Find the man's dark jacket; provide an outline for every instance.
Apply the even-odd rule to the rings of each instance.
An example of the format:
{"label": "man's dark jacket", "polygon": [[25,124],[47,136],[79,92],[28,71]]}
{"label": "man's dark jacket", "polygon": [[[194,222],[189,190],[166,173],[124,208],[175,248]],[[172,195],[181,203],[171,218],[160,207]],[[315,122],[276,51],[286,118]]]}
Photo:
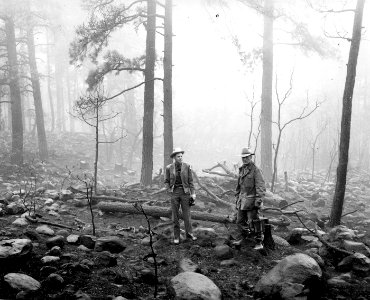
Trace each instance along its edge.
{"label": "man's dark jacket", "polygon": [[[181,179],[184,191],[187,194],[194,194],[194,187],[192,173],[191,166],[186,163],[183,162],[181,166]],[[176,177],[176,172],[175,163],[172,163],[166,167],[165,178],[165,184],[166,188],[171,190],[172,191],[173,191],[175,183]]]}
{"label": "man's dark jacket", "polygon": [[262,200],[265,195],[266,188],[262,173],[258,167],[251,161],[250,163],[239,168],[239,173],[238,182],[235,195],[236,197],[236,208],[240,210],[250,210],[261,207]]}

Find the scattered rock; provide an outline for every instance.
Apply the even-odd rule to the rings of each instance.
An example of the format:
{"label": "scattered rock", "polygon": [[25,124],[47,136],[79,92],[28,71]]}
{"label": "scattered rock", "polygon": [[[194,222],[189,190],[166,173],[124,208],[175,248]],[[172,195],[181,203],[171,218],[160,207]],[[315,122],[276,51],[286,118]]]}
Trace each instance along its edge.
{"label": "scattered rock", "polygon": [[55,273],[57,270],[57,268],[53,266],[43,266],[40,270],[40,276],[42,277],[46,277],[53,273]]}
{"label": "scattered rock", "polygon": [[336,241],[342,239],[349,240],[353,240],[356,236],[355,232],[351,229],[350,229],[343,225],[339,225],[331,229],[329,233],[328,234],[330,243],[331,242]]}
{"label": "scattered rock", "polygon": [[[141,240],[141,244],[145,246],[150,246],[150,237],[148,236],[146,237]],[[154,236],[152,239],[153,244],[156,240],[157,240]]]}
{"label": "scattered rock", "polygon": [[217,246],[214,248],[216,257],[220,259],[228,259],[233,257],[233,253],[231,248],[227,245],[219,245],[221,246]]}
{"label": "scattered rock", "polygon": [[179,272],[199,272],[200,270],[199,266],[188,258],[184,258],[180,261],[179,266]]}
{"label": "scattered rock", "polygon": [[24,227],[29,225],[28,221],[24,218],[17,218],[16,220],[11,223],[16,226]]}
{"label": "scattered rock", "polygon": [[348,251],[352,252],[356,252],[364,254],[364,255],[369,257],[370,255],[370,249],[364,243],[352,241],[350,240],[343,240],[342,245],[343,248]]}
{"label": "scattered rock", "polygon": [[11,239],[7,240],[4,240],[0,241],[0,265],[8,260],[12,259],[16,259],[27,256],[27,255],[31,253],[33,247],[32,244],[31,240],[27,239]]}
{"label": "scattered rock", "polygon": [[69,190],[63,190],[61,191],[59,196],[60,200],[65,201],[71,199],[72,199],[74,198],[74,194]]}
{"label": "scattered rock", "polygon": [[46,241],[46,246],[50,249],[54,247],[55,246],[59,246],[60,248],[64,248],[65,240],[64,236],[58,235],[57,236],[50,238]]}
{"label": "scattered rock", "polygon": [[63,287],[64,283],[64,281],[63,277],[58,274],[52,273],[47,277],[43,283],[43,286],[45,286],[49,289],[54,290],[59,290]]}
{"label": "scattered rock", "polygon": [[61,250],[62,249],[58,246],[53,246],[55,247],[52,247],[50,251],[49,250],[48,255],[55,256],[56,256],[60,257],[62,253]]}
{"label": "scattered rock", "polygon": [[12,215],[20,214],[24,212],[25,211],[24,207],[20,204],[16,202],[14,202],[7,205],[5,210],[7,214]]}
{"label": "scattered rock", "polygon": [[112,267],[117,265],[117,258],[109,252],[108,251],[104,251],[102,252],[97,254],[96,260],[95,260],[97,265],[99,265],[103,267]]}
{"label": "scattered rock", "polygon": [[54,234],[59,235],[60,235],[66,238],[71,234],[65,229],[60,229],[62,230],[59,230]]}
{"label": "scattered rock", "polygon": [[60,260],[60,258],[56,256],[45,256],[41,258],[42,263],[45,264],[49,264]]}
{"label": "scattered rock", "polygon": [[102,237],[98,239],[97,240],[95,246],[95,251],[99,252],[104,251],[108,251],[112,253],[119,253],[123,251],[124,251],[127,246],[126,245],[119,237],[115,236],[108,236],[106,237]]}
{"label": "scattered rock", "polygon": [[36,291],[40,289],[41,285],[38,281],[31,277],[27,275],[18,273],[10,273],[4,276],[4,281],[5,281],[13,288],[20,291]]}
{"label": "scattered rock", "polygon": [[284,246],[287,247],[291,245],[288,242],[288,241],[281,237],[276,235],[272,235],[273,239],[275,243],[276,244],[280,246]]}
{"label": "scattered rock", "polygon": [[327,284],[331,287],[337,287],[335,288],[349,286],[350,284],[341,278],[339,277],[332,277],[334,278],[330,278],[327,282]]}
{"label": "scattered rock", "polygon": [[36,230],[38,233],[47,235],[52,236],[54,235],[54,230],[52,230],[49,226],[45,225],[41,225],[36,228]]}
{"label": "scattered rock", "polygon": [[183,272],[171,279],[171,289],[175,299],[179,299],[200,300],[202,299],[207,300],[220,300],[222,295],[220,290],[214,283],[214,282],[207,277],[201,274],[192,272]]}
{"label": "scattered rock", "polygon": [[237,265],[237,261],[234,259],[227,259],[229,260],[225,260],[221,261],[220,265],[226,267],[228,267],[232,266]]}
{"label": "scattered rock", "polygon": [[89,249],[94,249],[97,238],[95,236],[89,235],[81,235],[79,238],[79,240],[80,244],[84,246]]}
{"label": "scattered rock", "polygon": [[[300,253],[288,256],[283,259],[271,270],[265,275],[261,277],[254,290],[260,295],[270,297],[278,296],[282,297],[281,292],[285,290],[283,288],[285,283],[302,284],[309,282],[313,283],[321,278],[322,272],[319,266],[315,260],[306,254]],[[292,286],[288,285],[290,289]]]}
{"label": "scattered rock", "polygon": [[92,249],[88,248],[87,247],[83,245],[80,245],[76,248],[81,251],[88,252],[92,251]]}
{"label": "scattered rock", "polygon": [[31,239],[31,240],[36,241],[40,241],[41,239],[41,237],[39,233],[32,229],[27,229],[24,233],[24,235]]}
{"label": "scattered rock", "polygon": [[54,200],[52,199],[46,199],[46,201],[44,203],[45,206],[51,206],[54,202]]}
{"label": "scattered rock", "polygon": [[75,234],[70,234],[72,235],[68,235],[67,238],[67,242],[70,244],[78,244],[79,242],[79,240],[80,236]]}

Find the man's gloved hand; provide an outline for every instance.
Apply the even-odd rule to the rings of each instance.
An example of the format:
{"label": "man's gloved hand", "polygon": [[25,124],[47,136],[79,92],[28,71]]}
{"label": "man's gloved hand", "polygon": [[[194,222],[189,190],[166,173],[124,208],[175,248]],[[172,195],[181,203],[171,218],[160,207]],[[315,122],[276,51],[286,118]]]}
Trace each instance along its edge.
{"label": "man's gloved hand", "polygon": [[191,194],[189,200],[189,206],[191,206],[195,205],[195,201],[196,195],[195,194]]}
{"label": "man's gloved hand", "polygon": [[257,198],[256,200],[255,198],[255,207],[259,209],[263,208],[262,207],[263,202],[261,198]]}

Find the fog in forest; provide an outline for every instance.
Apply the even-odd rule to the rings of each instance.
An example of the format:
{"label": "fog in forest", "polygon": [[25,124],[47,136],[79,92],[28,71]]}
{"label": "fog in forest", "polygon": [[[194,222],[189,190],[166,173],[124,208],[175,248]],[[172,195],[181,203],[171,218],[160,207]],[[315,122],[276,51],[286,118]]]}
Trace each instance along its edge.
{"label": "fog in forest", "polygon": [[11,299],[219,299],[369,299],[370,291],[370,88],[370,2],[363,0],[0,0],[0,298]]}
{"label": "fog in forest", "polygon": [[[216,162],[238,163],[240,148],[249,146],[256,151],[256,160],[260,160],[260,127],[262,66],[263,18],[260,12],[240,1],[211,1],[191,0],[187,1],[174,1],[173,14],[173,72],[172,79],[173,99],[173,146],[183,148],[186,152],[185,159],[198,171],[211,166]],[[276,1],[275,7],[279,15],[274,22],[274,51],[273,66],[272,121],[277,122],[277,92],[281,100],[288,89],[291,78],[291,91],[281,109],[281,119],[283,123],[299,116],[304,108],[310,110],[318,103],[318,107],[309,117],[295,122],[283,130],[278,157],[278,173],[302,170],[309,171],[312,167],[313,144],[315,140],[315,167],[317,171],[327,171],[338,142],[342,101],[353,16],[352,12],[334,13],[320,11],[333,9],[340,10],[355,5],[349,1],[330,1],[330,5],[321,1]],[[123,25],[111,31],[94,62],[89,59],[89,48],[83,61],[70,64],[70,44],[79,39],[76,29],[83,24],[87,24],[93,1],[71,1],[30,1],[29,8],[36,26],[34,30],[36,57],[40,78],[46,133],[51,131],[50,97],[54,100],[55,126],[52,132],[89,132],[89,127],[76,119],[71,129],[72,105],[87,89],[86,79],[89,72],[102,66],[105,60],[104,55],[109,51],[114,51],[129,59],[145,55],[145,28],[137,20]],[[349,167],[369,169],[369,125],[367,119],[367,86],[369,71],[369,45],[367,28],[369,9],[365,7],[363,22],[364,29],[358,61],[358,68],[353,99],[353,117]],[[113,157],[108,158],[102,145],[100,163],[127,163],[127,156],[132,146],[133,138],[142,126],[144,87],[140,87],[116,98],[103,109],[120,113],[114,120],[107,121],[101,132],[107,140],[115,129],[114,138],[123,133],[123,140],[108,150]],[[163,165],[163,90],[161,81],[155,81],[154,134],[153,171],[157,172]],[[112,95],[143,81],[143,72],[107,72],[103,80],[104,92],[108,95]],[[22,1],[2,1],[3,13],[12,13],[15,19],[16,36],[22,37],[26,11]],[[156,39],[156,58],[155,77],[163,78],[163,19],[159,18]],[[22,95],[25,133],[32,132],[35,121],[30,94],[25,91]],[[9,103],[1,103],[1,132],[10,132]],[[141,133],[134,148],[134,163],[129,167],[140,172],[141,150]],[[61,69],[61,99],[57,99],[56,75],[58,62]],[[277,143],[277,127],[273,124],[272,147]],[[50,83],[47,82],[47,62],[49,58]],[[9,97],[4,85],[2,101]],[[157,12],[163,15],[163,7],[158,7]],[[25,46],[19,45],[19,51],[23,51]],[[130,125],[136,132],[128,132]],[[49,83],[51,95],[47,94]]]}

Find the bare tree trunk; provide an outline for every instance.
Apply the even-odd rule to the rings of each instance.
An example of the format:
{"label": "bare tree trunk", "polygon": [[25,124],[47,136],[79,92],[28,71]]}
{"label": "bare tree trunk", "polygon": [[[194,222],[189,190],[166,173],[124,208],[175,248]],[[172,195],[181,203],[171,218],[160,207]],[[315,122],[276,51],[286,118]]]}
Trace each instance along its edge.
{"label": "bare tree trunk", "polygon": [[265,0],[264,11],[264,23],[263,46],[263,69],[262,84],[261,107],[261,167],[265,177],[268,182],[272,180],[272,93],[273,71],[273,22],[274,0]]}
{"label": "bare tree trunk", "polygon": [[173,149],[173,139],[172,104],[172,34],[172,0],[166,0],[165,9],[164,34],[164,60],[163,58],[164,76],[163,88],[164,96],[163,108],[164,130],[164,166],[163,170],[165,170],[165,167],[172,162],[170,155]]}
{"label": "bare tree trunk", "polygon": [[51,75],[50,56],[50,47],[49,42],[48,29],[46,32],[46,40],[47,44],[46,48],[47,50],[47,57],[46,55],[47,63],[47,85],[49,101],[51,117],[51,131],[54,131],[55,129],[55,117],[54,108],[53,97],[51,89]]}
{"label": "bare tree trunk", "polygon": [[23,164],[23,129],[22,110],[22,106],[19,82],[18,64],[16,48],[15,32],[14,23],[13,19],[11,17],[6,19],[5,23],[6,41],[7,52],[8,56],[9,69],[9,73],[10,83],[9,81],[11,103],[12,123],[12,149],[11,162],[17,164]]}
{"label": "bare tree trunk", "polygon": [[97,194],[97,176],[98,166],[99,148],[99,107],[96,107],[96,123],[94,127],[95,127],[95,152],[94,171],[94,193]]}
{"label": "bare tree trunk", "polygon": [[39,154],[41,160],[48,160],[48,151],[47,142],[44,123],[44,116],[41,95],[39,76],[36,60],[34,41],[34,37],[33,28],[29,27],[27,31],[27,44],[29,56],[29,61],[31,76],[33,95],[34,101],[35,111],[38,140]]}
{"label": "bare tree trunk", "polygon": [[65,113],[64,102],[63,79],[64,75],[63,52],[63,47],[62,43],[61,38],[57,38],[55,34],[54,35],[56,38],[56,48],[57,52],[55,58],[55,77],[56,83],[57,105],[57,113],[56,126],[58,131],[65,131]]}
{"label": "bare tree trunk", "polygon": [[155,46],[156,24],[156,0],[147,0],[147,26],[146,49],[145,81],[144,98],[143,134],[142,162],[141,175],[141,183],[145,186],[151,185],[152,181],[153,163],[153,129],[154,107],[154,79],[155,57]]}
{"label": "bare tree trunk", "polygon": [[[71,92],[70,77],[69,71],[67,68],[66,73],[66,79],[67,89],[68,107],[70,113],[71,113],[73,108],[73,101],[71,96]],[[74,118],[70,115],[69,116],[70,132],[74,132],[75,130],[74,122]]]}
{"label": "bare tree trunk", "polygon": [[337,176],[335,192],[330,217],[330,226],[335,226],[340,224],[343,208],[346,185],[346,181],[348,161],[348,153],[350,141],[351,118],[352,108],[352,99],[355,82],[357,62],[361,38],[362,21],[364,5],[365,0],[358,0],[354,20],[353,31],[347,67],[347,72],[343,98],[340,141],[339,152],[339,161],[337,169]]}

